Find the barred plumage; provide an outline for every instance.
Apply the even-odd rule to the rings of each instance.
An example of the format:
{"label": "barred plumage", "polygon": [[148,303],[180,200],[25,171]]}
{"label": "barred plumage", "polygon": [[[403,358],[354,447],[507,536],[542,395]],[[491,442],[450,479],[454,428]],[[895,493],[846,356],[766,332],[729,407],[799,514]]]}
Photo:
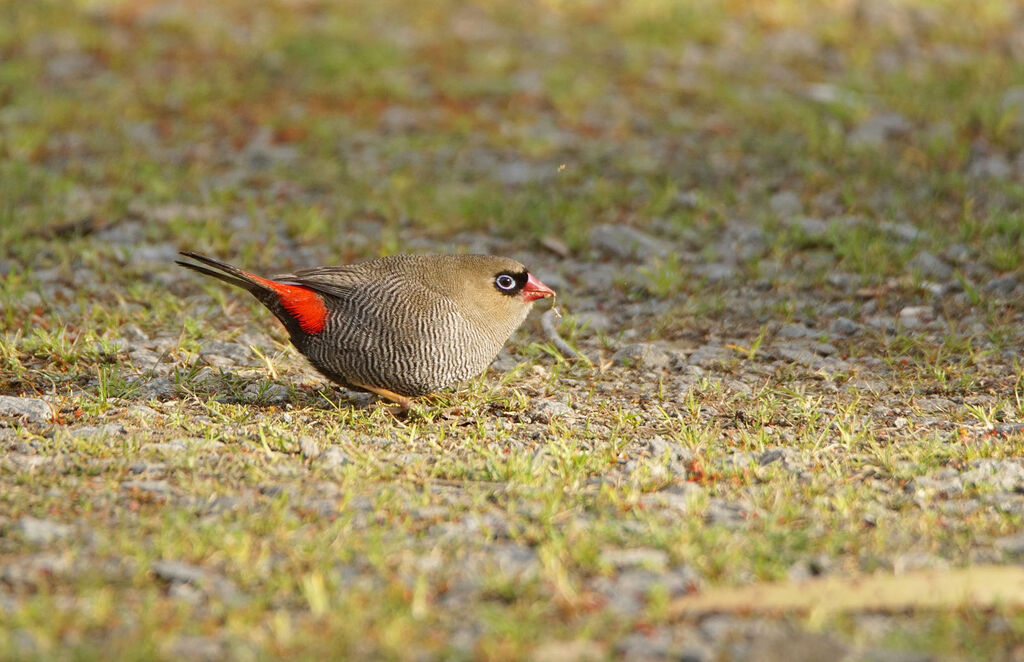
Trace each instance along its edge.
{"label": "barred plumage", "polygon": [[470,378],[486,369],[506,341],[526,317],[535,299],[555,295],[519,263],[507,258],[477,255],[397,255],[346,266],[316,268],[264,279],[208,257],[186,251],[181,254],[202,264],[178,261],[180,265],[249,290],[283,322],[295,346],[328,378],[348,387],[365,389],[407,404],[403,396],[425,395]]}

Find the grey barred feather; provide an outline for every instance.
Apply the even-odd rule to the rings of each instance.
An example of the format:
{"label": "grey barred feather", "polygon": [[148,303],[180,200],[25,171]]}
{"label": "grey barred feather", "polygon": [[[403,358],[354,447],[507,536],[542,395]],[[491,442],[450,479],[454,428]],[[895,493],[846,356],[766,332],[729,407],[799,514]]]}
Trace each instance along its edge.
{"label": "grey barred feather", "polygon": [[[296,347],[327,377],[346,386],[366,385],[386,389],[404,396],[424,395],[469,379],[485,370],[530,311],[533,302],[501,292],[494,285],[494,278],[501,273],[527,274],[525,266],[509,258],[473,255],[398,255],[346,266],[316,268],[278,276],[270,280],[310,288],[319,294],[328,311],[325,325],[319,333],[304,333],[280,306],[258,292],[252,292],[284,322]],[[225,264],[233,278],[238,281],[238,270]],[[240,284],[253,291],[251,280]],[[203,263],[221,265],[206,257]]]}

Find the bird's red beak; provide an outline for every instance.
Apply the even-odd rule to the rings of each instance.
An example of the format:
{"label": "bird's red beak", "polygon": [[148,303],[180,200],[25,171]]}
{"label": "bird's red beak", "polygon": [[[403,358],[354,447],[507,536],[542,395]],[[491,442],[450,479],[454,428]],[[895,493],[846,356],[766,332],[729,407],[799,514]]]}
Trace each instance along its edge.
{"label": "bird's red beak", "polygon": [[532,273],[529,273],[527,282],[521,292],[522,301],[529,302],[537,299],[555,296],[555,292],[536,278]]}

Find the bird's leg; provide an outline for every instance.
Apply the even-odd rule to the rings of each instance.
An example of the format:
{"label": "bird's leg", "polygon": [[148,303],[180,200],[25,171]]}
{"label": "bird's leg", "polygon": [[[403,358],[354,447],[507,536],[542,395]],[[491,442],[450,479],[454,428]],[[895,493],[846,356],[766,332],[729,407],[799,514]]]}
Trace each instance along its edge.
{"label": "bird's leg", "polygon": [[400,395],[389,390],[383,388],[350,381],[351,385],[364,389],[399,405],[402,409],[407,410],[412,406],[412,400],[405,396]]}

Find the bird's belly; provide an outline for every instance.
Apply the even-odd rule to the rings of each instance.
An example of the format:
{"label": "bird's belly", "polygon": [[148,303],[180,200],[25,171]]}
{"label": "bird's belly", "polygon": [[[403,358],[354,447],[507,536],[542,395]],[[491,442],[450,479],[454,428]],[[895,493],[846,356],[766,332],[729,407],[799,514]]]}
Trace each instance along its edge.
{"label": "bird's belly", "polygon": [[307,348],[299,347],[315,367],[331,380],[347,386],[359,384],[383,388],[405,396],[416,396],[431,393],[474,377],[486,369],[500,350],[502,343],[460,332],[436,327],[431,334],[398,334],[384,328],[368,334],[350,330],[347,338],[343,333],[324,333],[322,338],[307,338]]}

